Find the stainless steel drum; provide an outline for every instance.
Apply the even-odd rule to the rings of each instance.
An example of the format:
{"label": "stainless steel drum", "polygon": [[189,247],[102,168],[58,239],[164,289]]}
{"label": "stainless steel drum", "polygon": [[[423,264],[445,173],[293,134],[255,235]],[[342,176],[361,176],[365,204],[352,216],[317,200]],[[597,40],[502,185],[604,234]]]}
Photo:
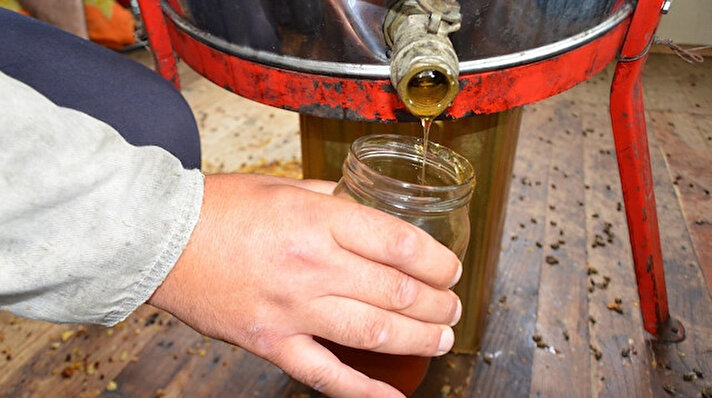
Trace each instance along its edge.
{"label": "stainless steel drum", "polygon": [[[241,0],[180,0],[185,17],[169,9],[168,16],[194,35],[211,46],[233,55],[267,65],[317,74],[357,77],[383,78],[389,76],[389,49],[384,36],[384,22],[391,2],[384,0]],[[460,29],[450,35],[460,62],[460,72],[464,74],[513,66],[548,57],[569,50],[594,39],[615,26],[631,12],[633,0],[462,0],[460,9],[462,16]]]}

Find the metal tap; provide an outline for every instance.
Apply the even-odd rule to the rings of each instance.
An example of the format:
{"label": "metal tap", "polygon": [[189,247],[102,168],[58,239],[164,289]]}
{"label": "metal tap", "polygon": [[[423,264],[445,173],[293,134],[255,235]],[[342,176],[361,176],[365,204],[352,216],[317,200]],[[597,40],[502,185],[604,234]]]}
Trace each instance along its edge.
{"label": "metal tap", "polygon": [[460,28],[461,16],[459,3],[455,0],[399,0],[391,6],[384,23],[384,36],[391,50],[390,78],[398,94],[410,112],[419,117],[435,117],[446,109],[459,91],[458,77],[459,73],[459,60],[448,35]]}

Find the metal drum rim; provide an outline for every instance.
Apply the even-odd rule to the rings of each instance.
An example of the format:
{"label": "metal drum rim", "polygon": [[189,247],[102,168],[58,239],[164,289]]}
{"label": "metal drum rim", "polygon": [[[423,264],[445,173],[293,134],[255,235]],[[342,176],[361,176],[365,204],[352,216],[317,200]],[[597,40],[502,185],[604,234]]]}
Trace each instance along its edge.
{"label": "metal drum rim", "polygon": [[[161,0],[161,6],[164,13],[175,25],[195,39],[227,54],[251,61],[289,70],[313,74],[352,78],[379,79],[390,79],[390,65],[361,64],[311,60],[287,55],[279,55],[231,43],[219,37],[199,29],[185,19],[168,4],[166,0]],[[619,10],[597,25],[585,31],[553,43],[513,53],[475,60],[459,62],[460,74],[465,75],[517,66],[549,58],[566,52],[588,43],[603,35],[617,26],[627,18],[632,12],[633,8],[629,3],[625,3]]]}

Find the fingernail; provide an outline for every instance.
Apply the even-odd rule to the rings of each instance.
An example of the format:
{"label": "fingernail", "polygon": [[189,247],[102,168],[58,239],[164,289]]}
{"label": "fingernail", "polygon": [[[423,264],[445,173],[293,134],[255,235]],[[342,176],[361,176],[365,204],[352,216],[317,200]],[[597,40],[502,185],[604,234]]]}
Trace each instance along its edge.
{"label": "fingernail", "polygon": [[458,283],[462,275],[463,271],[463,267],[461,262],[459,262],[458,268],[455,276],[451,282],[449,287],[453,287],[454,285]]}
{"label": "fingernail", "polygon": [[436,356],[442,355],[450,351],[454,343],[454,334],[453,330],[449,327],[444,327],[441,334],[438,349]]}
{"label": "fingernail", "polygon": [[462,305],[461,301],[458,296],[456,311],[450,324],[450,326],[453,326],[459,322],[462,312]]}

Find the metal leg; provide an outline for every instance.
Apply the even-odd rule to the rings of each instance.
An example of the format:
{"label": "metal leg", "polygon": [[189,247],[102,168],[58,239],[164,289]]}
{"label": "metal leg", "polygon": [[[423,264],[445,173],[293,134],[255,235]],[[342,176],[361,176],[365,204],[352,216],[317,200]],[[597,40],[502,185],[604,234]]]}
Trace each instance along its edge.
{"label": "metal leg", "polygon": [[610,99],[610,111],[621,180],[642,314],[645,329],[661,341],[681,341],[685,335],[683,325],[671,318],[669,312],[663,262],[648,145],[641,80],[641,72],[647,58],[647,53],[653,41],[653,36],[659,22],[664,0],[639,0],[621,50],[612,85]]}
{"label": "metal leg", "polygon": [[177,70],[176,60],[160,6],[160,0],[138,0],[143,22],[154,58],[156,71],[169,81],[180,91],[180,82]]}
{"label": "metal leg", "polygon": [[[649,154],[640,76],[645,59],[645,57],[634,61],[617,63],[611,92],[610,109],[617,156],[636,275],[644,326],[645,330],[659,338],[668,330],[664,327],[670,320],[657,216]],[[677,327],[677,331],[682,331],[682,327]]]}

